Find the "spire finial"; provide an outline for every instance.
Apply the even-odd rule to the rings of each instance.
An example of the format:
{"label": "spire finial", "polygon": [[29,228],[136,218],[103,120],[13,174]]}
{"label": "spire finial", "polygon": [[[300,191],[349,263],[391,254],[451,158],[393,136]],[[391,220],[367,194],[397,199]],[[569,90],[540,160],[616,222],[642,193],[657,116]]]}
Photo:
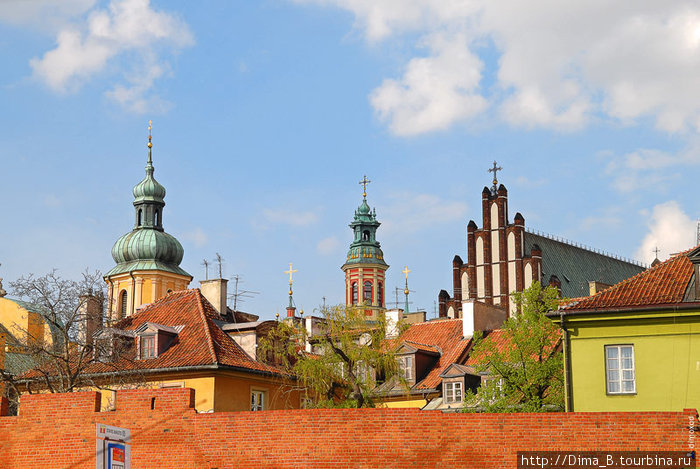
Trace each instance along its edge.
{"label": "spire finial", "polygon": [[152,165],[152,120],[149,120],[148,125],[148,142],[147,146],[149,150],[148,157],[148,163]]}
{"label": "spire finial", "polygon": [[363,186],[363,198],[366,198],[367,193],[366,192],[366,187],[371,181],[367,179],[367,177],[368,176],[364,175],[362,180],[358,183]]}
{"label": "spire finial", "polygon": [[293,301],[292,296],[293,292],[292,288],[293,280],[293,273],[295,273],[299,270],[293,269],[292,264],[290,261],[289,266],[289,270],[284,272],[284,273],[289,275],[289,308],[293,308]]}
{"label": "spire finial", "polygon": [[492,168],[487,171],[489,172],[493,172],[494,175],[493,180],[493,192],[495,193],[497,190],[498,181],[497,180],[497,172],[503,169],[501,168],[503,167],[498,166],[496,161],[494,160]]}
{"label": "spire finial", "polygon": [[404,266],[406,267],[402,270],[402,274],[403,272],[405,276],[405,288],[404,292],[405,296],[405,305],[404,314],[407,314],[409,311],[409,295],[410,291],[408,287],[408,275],[411,271],[409,270],[407,266]]}

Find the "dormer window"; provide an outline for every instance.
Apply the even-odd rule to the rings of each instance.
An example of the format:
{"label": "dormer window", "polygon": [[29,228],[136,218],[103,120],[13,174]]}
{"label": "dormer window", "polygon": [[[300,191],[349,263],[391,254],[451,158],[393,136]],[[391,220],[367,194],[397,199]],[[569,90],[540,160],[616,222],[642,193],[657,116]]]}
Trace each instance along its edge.
{"label": "dormer window", "polygon": [[116,361],[123,355],[129,355],[129,351],[133,349],[133,332],[110,328],[105,328],[96,333],[94,337],[94,343],[93,352],[95,360],[103,363]]}
{"label": "dormer window", "polygon": [[148,359],[156,357],[156,335],[148,335],[140,337],[140,359]]}
{"label": "dormer window", "polygon": [[157,358],[168,350],[177,336],[182,330],[184,326],[177,326],[173,327],[149,322],[146,322],[136,329],[138,352],[137,356],[141,360],[145,360]]}
{"label": "dormer window", "polygon": [[445,382],[443,391],[444,399],[445,403],[449,404],[454,403],[461,403],[463,399],[463,388],[462,390],[463,383],[460,381],[453,381],[451,382]]}
{"label": "dormer window", "polygon": [[406,356],[397,357],[397,361],[399,366],[399,373],[405,380],[410,381],[413,379],[413,358],[410,354]]}

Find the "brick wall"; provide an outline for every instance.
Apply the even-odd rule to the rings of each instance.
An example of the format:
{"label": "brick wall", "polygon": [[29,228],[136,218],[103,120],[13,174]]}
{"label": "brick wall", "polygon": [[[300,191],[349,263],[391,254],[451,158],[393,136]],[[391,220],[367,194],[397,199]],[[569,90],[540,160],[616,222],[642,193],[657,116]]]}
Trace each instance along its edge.
{"label": "brick wall", "polygon": [[537,414],[446,414],[408,409],[289,410],[281,411],[198,414],[194,411],[194,391],[186,389],[120,391],[117,395],[115,411],[99,412],[100,393],[90,392],[56,395],[22,395],[19,417],[0,417],[0,467],[4,469],[41,467],[62,468],[91,468],[95,466],[95,423],[102,423],[132,429],[132,468],[231,468],[340,467],[499,468],[516,467],[516,451],[524,450],[688,450],[689,416],[697,417],[696,410],[681,412]]}

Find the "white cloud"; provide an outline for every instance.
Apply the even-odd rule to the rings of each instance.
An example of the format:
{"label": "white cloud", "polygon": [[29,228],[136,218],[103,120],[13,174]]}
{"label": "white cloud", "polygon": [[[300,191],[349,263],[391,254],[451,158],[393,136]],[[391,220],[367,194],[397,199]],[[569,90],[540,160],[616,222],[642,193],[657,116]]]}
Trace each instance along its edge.
{"label": "white cloud", "polygon": [[654,206],[649,218],[648,227],[649,231],[643,239],[635,257],[644,262],[651,263],[654,259],[655,255],[653,251],[657,248],[660,250],[659,259],[664,260],[672,254],[688,249],[695,245],[696,237],[696,222],[683,211],[676,201],[671,201]]}
{"label": "white cloud", "polygon": [[462,219],[466,216],[467,205],[462,202],[444,200],[433,194],[420,194],[405,192],[400,192],[392,195],[389,203],[382,208],[379,217],[382,223],[382,236],[392,234],[402,234],[406,235],[425,230],[435,230],[437,225]]}
{"label": "white cloud", "polygon": [[98,0],[0,0],[0,21],[16,25],[33,27],[44,30],[55,31],[64,26],[71,18],[85,13],[94,6]]}
{"label": "white cloud", "polygon": [[340,242],[337,237],[331,236],[323,239],[318,242],[316,247],[318,252],[323,255],[330,255],[335,253],[340,245]]}
{"label": "white cloud", "polygon": [[[418,46],[427,44],[431,55],[409,60],[401,77],[384,81],[371,95],[372,106],[396,134],[408,135],[442,129],[492,108],[496,109],[504,121],[517,126],[575,130],[600,117],[632,124],[642,118],[651,117],[659,129],[671,132],[690,130],[700,131],[700,88],[695,83],[700,73],[700,5],[694,0],[669,0],[665,2],[622,0],[612,3],[606,0],[552,1],[484,0],[293,0],[298,3],[332,6],[353,12],[357,27],[371,43],[392,38]],[[489,89],[480,88],[483,66],[480,54],[493,52],[483,45],[492,43],[498,54],[495,84]],[[445,42],[437,46],[431,43],[437,36]],[[444,103],[449,99],[456,100],[453,107]]]}
{"label": "white cloud", "polygon": [[145,96],[157,78],[161,77],[168,68],[168,64],[158,56],[158,52],[167,47],[174,51],[193,44],[193,38],[186,24],[173,15],[151,9],[148,0],[112,0],[107,10],[93,8],[84,20],[84,24],[71,24],[64,27],[57,33],[57,47],[47,52],[40,58],[35,58],[30,61],[34,76],[55,91],[61,93],[76,91],[86,82],[103,72],[125,74],[130,86],[118,84],[105,95],[135,112],[144,112],[147,102]]}
{"label": "white cloud", "polygon": [[627,193],[642,190],[651,190],[657,192],[666,188],[670,188],[673,181],[680,180],[683,174],[690,167],[700,164],[700,159],[697,146],[691,146],[675,154],[653,149],[641,149],[619,156],[606,152],[599,153],[599,159],[606,161],[604,171],[612,180],[612,185],[618,192]]}
{"label": "white cloud", "polygon": [[183,239],[190,240],[198,249],[208,244],[209,239],[207,234],[203,230],[203,229],[198,227],[191,231],[187,232],[182,235]]}
{"label": "white cloud", "polygon": [[300,211],[280,209],[264,209],[262,212],[263,217],[268,224],[279,225],[286,225],[294,227],[304,227],[316,223],[318,220],[318,216],[315,212],[309,211],[304,212]]}
{"label": "white cloud", "polygon": [[486,107],[486,100],[477,91],[481,75],[482,62],[465,47],[466,38],[462,33],[452,37],[439,34],[426,39],[432,55],[428,57],[415,58],[410,61],[401,80],[386,79],[381,86],[373,91],[370,100],[381,120],[389,122],[391,130],[396,134],[405,136],[446,129],[455,121],[466,119],[483,111]]}

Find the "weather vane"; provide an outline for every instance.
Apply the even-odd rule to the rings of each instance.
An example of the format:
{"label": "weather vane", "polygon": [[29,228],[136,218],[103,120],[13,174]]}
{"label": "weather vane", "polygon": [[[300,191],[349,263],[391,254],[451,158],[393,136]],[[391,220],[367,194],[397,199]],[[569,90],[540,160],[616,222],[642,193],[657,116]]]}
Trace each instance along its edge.
{"label": "weather vane", "polygon": [[367,177],[368,176],[364,175],[362,180],[358,183],[363,186],[363,198],[366,198],[366,188],[369,183],[371,183],[371,181],[367,179]]}

